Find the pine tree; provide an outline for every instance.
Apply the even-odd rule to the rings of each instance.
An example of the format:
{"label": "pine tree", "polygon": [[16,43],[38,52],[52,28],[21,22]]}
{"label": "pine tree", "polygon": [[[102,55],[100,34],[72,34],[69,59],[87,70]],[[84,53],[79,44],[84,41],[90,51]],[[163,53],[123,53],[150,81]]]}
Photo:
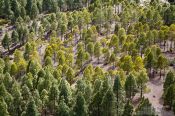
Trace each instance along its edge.
{"label": "pine tree", "polygon": [[116,113],[117,115],[121,115],[122,114],[121,110],[122,112],[124,101],[125,103],[124,98],[125,95],[123,94],[125,94],[121,84],[121,81],[119,76],[116,76],[114,81],[113,90],[114,93],[116,98]]}
{"label": "pine tree", "polygon": [[11,10],[13,11],[16,18],[20,16],[20,12],[19,3],[18,4],[17,0],[12,0],[11,3]]}
{"label": "pine tree", "polygon": [[30,16],[31,14],[34,1],[32,0],[27,0],[27,3],[25,8],[26,10],[26,14]]}
{"label": "pine tree", "polygon": [[132,71],[134,67],[132,60],[132,57],[129,55],[125,56],[119,60],[121,60],[121,63],[120,67],[125,71],[126,71],[127,75],[130,71]]}
{"label": "pine tree", "polygon": [[53,83],[51,89],[50,87],[49,96],[49,103],[50,101],[49,106],[50,106],[49,108],[55,115],[55,109],[57,105],[57,101],[59,100],[58,96],[59,98],[59,94],[58,87],[54,84]]}
{"label": "pine tree", "polygon": [[13,105],[14,103],[13,113],[11,114],[18,116],[16,115],[21,115],[22,111],[22,97],[20,88],[19,84],[15,81],[12,86],[12,92],[13,90],[12,95],[14,100]]}
{"label": "pine tree", "polygon": [[24,19],[26,15],[26,11],[24,7],[22,5],[21,10],[21,14],[20,14],[23,19]]}
{"label": "pine tree", "polygon": [[8,110],[7,111],[8,107],[6,103],[3,98],[4,97],[0,97],[0,116],[10,116]]}
{"label": "pine tree", "polygon": [[175,99],[175,84],[173,84],[169,86],[166,91],[164,95],[164,100],[165,104],[170,106],[170,108],[172,108],[173,102]]}
{"label": "pine tree", "polygon": [[12,64],[10,70],[11,68],[10,72],[11,76],[15,76],[14,77],[16,76],[18,72],[17,65],[14,63]]}
{"label": "pine tree", "polygon": [[145,59],[146,61],[146,68],[150,69],[149,70],[150,75],[152,70],[152,69],[155,63],[155,59],[153,53],[151,52],[149,52]]}
{"label": "pine tree", "polygon": [[7,90],[10,90],[12,85],[12,78],[8,72],[6,73],[5,73],[3,82]]}
{"label": "pine tree", "polygon": [[81,92],[79,92],[76,98],[75,106],[73,108],[74,116],[87,116],[87,108],[85,100]]}
{"label": "pine tree", "polygon": [[155,110],[152,106],[148,99],[143,98],[136,110],[136,112],[135,116],[157,116],[155,112]]}
{"label": "pine tree", "polygon": [[91,61],[92,59],[92,57],[94,53],[94,46],[92,42],[88,43],[87,47],[87,51],[90,55],[91,57]]}
{"label": "pine tree", "polygon": [[11,95],[7,90],[3,82],[2,84],[1,82],[0,87],[0,96],[4,98],[4,99],[8,106],[8,103],[9,105],[12,100],[12,96]]}
{"label": "pine tree", "polygon": [[76,89],[76,93],[81,92],[83,94],[84,94],[86,85],[85,81],[81,79],[80,78],[77,82]]}
{"label": "pine tree", "polygon": [[60,91],[59,98],[64,97],[66,105],[67,104],[70,102],[71,93],[70,88],[68,82],[64,79],[62,79],[60,83],[59,90]]}
{"label": "pine tree", "polygon": [[6,50],[7,48],[9,52],[10,50],[11,41],[8,34],[9,33],[6,33],[3,39],[1,45],[2,43],[2,45]]}
{"label": "pine tree", "polygon": [[39,113],[35,104],[35,101],[33,99],[31,100],[30,101],[27,105],[27,107],[26,111],[25,116],[39,116]]}
{"label": "pine tree", "polygon": [[13,16],[13,10],[12,12],[11,7],[10,0],[4,0],[4,5],[3,9],[4,15],[7,17],[5,18],[11,19]]}
{"label": "pine tree", "polygon": [[165,68],[167,64],[167,60],[163,55],[159,55],[157,62],[157,67],[159,68],[160,72],[160,77],[161,79],[162,71],[161,73],[162,69],[164,69]]}
{"label": "pine tree", "polygon": [[19,40],[19,36],[17,32],[17,31],[14,30],[12,33],[12,37],[11,37],[13,45],[14,44],[16,44]]}
{"label": "pine tree", "polygon": [[74,78],[75,77],[74,70],[71,68],[69,68],[66,74],[67,76],[66,75],[67,80],[71,86],[73,84]]}
{"label": "pine tree", "polygon": [[175,100],[173,103],[173,111],[175,115]]}
{"label": "pine tree", "polygon": [[109,62],[113,64],[113,68],[115,69],[116,56],[114,53],[112,53],[109,59]]}
{"label": "pine tree", "polygon": [[98,42],[97,42],[94,47],[94,54],[97,59],[98,57],[98,64],[100,60],[101,50],[100,43]]}
{"label": "pine tree", "polygon": [[166,76],[166,77],[163,87],[164,89],[164,93],[168,88],[168,87],[175,83],[175,76],[173,72],[171,71],[170,70]]}
{"label": "pine tree", "polygon": [[1,0],[0,3],[0,14],[2,17],[3,13],[4,1],[5,0]]}
{"label": "pine tree", "polygon": [[125,84],[126,97],[130,99],[134,96],[136,92],[135,93],[136,87],[136,82],[135,78],[131,73],[127,78]]}
{"label": "pine tree", "polygon": [[35,2],[32,6],[31,12],[30,15],[31,19],[32,19],[36,18],[39,13],[38,7],[37,6]]}
{"label": "pine tree", "polygon": [[56,116],[70,116],[70,109],[64,101],[64,99],[62,96],[59,104],[57,108]]}
{"label": "pine tree", "polygon": [[132,105],[129,100],[128,100],[126,104],[125,103],[124,111],[122,115],[123,116],[132,116],[133,115],[133,111],[134,107]]}
{"label": "pine tree", "polygon": [[45,66],[53,66],[53,64],[52,60],[50,56],[47,56],[45,59]]}
{"label": "pine tree", "polygon": [[137,84],[140,89],[140,95],[141,99],[143,95],[143,91],[145,87],[147,82],[148,82],[149,79],[146,72],[145,71],[141,71],[138,76],[137,79]]}
{"label": "pine tree", "polygon": [[102,112],[102,116],[114,116],[115,112],[114,108],[115,110],[115,97],[111,88],[110,87],[104,96],[101,104]]}
{"label": "pine tree", "polygon": [[101,105],[100,105],[102,101],[103,96],[101,92],[99,91],[97,92],[96,93],[93,97],[91,102],[89,106],[89,110],[91,111],[90,114],[90,116],[101,116]]}

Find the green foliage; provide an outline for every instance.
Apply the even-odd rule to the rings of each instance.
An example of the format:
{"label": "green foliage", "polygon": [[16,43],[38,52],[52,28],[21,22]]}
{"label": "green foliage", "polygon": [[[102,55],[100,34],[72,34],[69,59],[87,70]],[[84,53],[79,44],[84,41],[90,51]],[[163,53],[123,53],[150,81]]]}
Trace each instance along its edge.
{"label": "green foliage", "polygon": [[120,59],[121,60],[120,63],[121,61],[120,67],[125,71],[127,71],[127,73],[133,70],[133,66],[132,57],[128,55],[127,56],[123,56],[125,57]]}
{"label": "green foliage", "polygon": [[141,98],[142,97],[145,86],[146,88],[146,83],[147,83],[149,79],[146,72],[145,71],[141,71],[140,73],[139,71],[139,74],[136,80],[137,80],[137,84],[140,89],[141,94]]}
{"label": "green foliage", "polygon": [[87,108],[85,100],[81,92],[79,93],[78,94],[76,98],[75,106],[73,107],[74,115],[77,116],[77,115],[80,116],[86,116],[87,114]]}
{"label": "green foliage", "polygon": [[167,75],[166,76],[166,77],[163,88],[164,88],[164,91],[166,91],[170,85],[171,87],[172,83],[173,85],[175,81],[175,76],[173,72],[171,71],[169,71]]}
{"label": "green foliage", "polygon": [[70,114],[70,109],[66,104],[64,101],[64,98],[62,97],[58,106],[56,114],[58,116],[69,116]]}
{"label": "green foliage", "polygon": [[[112,116],[116,115],[118,116],[146,115],[147,112],[154,116],[154,111],[151,105],[147,99],[143,99],[135,110],[132,104],[132,99],[136,93],[140,93],[141,97],[143,98],[143,93],[149,80],[148,75],[156,76],[157,72],[160,71],[160,77],[170,69],[168,65],[170,57],[174,51],[175,26],[173,23],[174,9],[174,5],[169,6],[156,0],[152,0],[150,4],[143,3],[144,7],[140,5],[139,0],[132,1],[122,0],[30,0],[0,0],[0,22],[2,25],[0,28],[0,35],[2,35],[1,45],[2,45],[0,64],[0,115],[4,116],[8,116],[12,115],[17,116],[22,115],[26,116],[49,115],[68,116],[72,115],[79,116]],[[169,72],[165,78],[163,99],[165,104],[173,108],[175,103],[174,93],[174,72]],[[149,108],[146,113],[145,107]],[[169,25],[166,26],[164,22]]]}
{"label": "green foliage", "polygon": [[175,100],[175,96],[174,98],[175,94],[174,96],[175,89],[175,85],[173,84],[169,86],[166,91],[164,95],[164,100],[165,104],[170,106],[170,108],[171,108],[173,104],[173,100]]}
{"label": "green foliage", "polygon": [[2,41],[2,43],[1,43],[4,48],[10,50],[10,47],[11,41],[8,34],[6,33]]}
{"label": "green foliage", "polygon": [[115,97],[113,92],[111,88],[110,87],[103,98],[101,105],[102,109],[102,115],[105,116],[111,116],[115,114],[115,109],[114,111],[115,107]]}
{"label": "green foliage", "polygon": [[138,107],[136,110],[136,115],[135,113],[136,116],[145,115],[156,116],[155,110],[152,106],[148,99],[143,98]]}
{"label": "green foliage", "polygon": [[136,87],[137,87],[135,78],[133,74],[130,74],[126,79],[125,85],[126,97],[130,99],[135,95],[136,91]]}
{"label": "green foliage", "polygon": [[3,116],[10,116],[7,109],[7,105],[2,97],[0,99],[0,115]]}
{"label": "green foliage", "polygon": [[133,114],[133,107],[131,103],[129,102],[131,101],[127,101],[127,102],[124,108],[124,112],[123,112],[122,116],[132,116]]}
{"label": "green foliage", "polygon": [[27,104],[27,107],[26,111],[25,116],[39,116],[39,114],[37,108],[35,104],[35,102],[36,101],[32,100]]}

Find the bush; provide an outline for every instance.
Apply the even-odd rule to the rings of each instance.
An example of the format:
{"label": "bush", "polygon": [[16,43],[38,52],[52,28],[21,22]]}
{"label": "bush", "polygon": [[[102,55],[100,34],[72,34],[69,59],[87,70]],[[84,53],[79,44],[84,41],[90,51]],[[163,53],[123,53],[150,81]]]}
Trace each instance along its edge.
{"label": "bush", "polygon": [[0,25],[3,25],[8,23],[8,20],[4,19],[0,19]]}

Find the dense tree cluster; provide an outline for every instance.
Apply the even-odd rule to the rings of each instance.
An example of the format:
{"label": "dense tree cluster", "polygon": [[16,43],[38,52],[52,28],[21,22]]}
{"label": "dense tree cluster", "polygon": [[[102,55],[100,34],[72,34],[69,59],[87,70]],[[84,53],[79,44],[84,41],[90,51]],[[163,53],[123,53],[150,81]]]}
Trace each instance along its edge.
{"label": "dense tree cluster", "polygon": [[[167,19],[169,24],[168,26],[164,25],[166,22],[164,19],[169,6],[156,0],[152,1],[143,7],[140,4],[139,0],[134,1],[120,0],[0,0],[0,16],[10,20],[14,25],[14,29],[4,34],[1,44],[4,49],[0,61],[0,116],[18,115],[31,116],[45,115],[62,116],[109,116],[156,115],[155,111],[148,99],[143,96],[147,88],[145,84],[149,81],[149,77],[153,78],[158,75],[161,79],[165,79],[164,88],[164,97],[165,104],[175,108],[174,87],[174,76],[173,72],[169,72],[165,78],[161,78],[166,74],[166,70],[170,62],[162,52],[174,53],[175,47],[175,25],[171,17]],[[141,100],[136,108],[132,103],[133,99],[136,94],[140,94]]]}

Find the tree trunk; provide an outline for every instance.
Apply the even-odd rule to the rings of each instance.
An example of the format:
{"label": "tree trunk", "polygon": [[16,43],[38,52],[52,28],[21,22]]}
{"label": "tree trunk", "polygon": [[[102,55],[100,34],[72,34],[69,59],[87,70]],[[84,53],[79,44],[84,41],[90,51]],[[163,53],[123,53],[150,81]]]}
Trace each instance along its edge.
{"label": "tree trunk", "polygon": [[166,43],[165,39],[164,42],[164,50],[165,52]]}
{"label": "tree trunk", "polygon": [[87,0],[86,5],[87,8],[89,5],[88,1],[89,2],[88,0]]}
{"label": "tree trunk", "polygon": [[154,79],[155,74],[155,70],[153,68],[153,75],[152,75]]}
{"label": "tree trunk", "polygon": [[143,94],[143,87],[141,85],[141,91],[140,98],[142,98]]}
{"label": "tree trunk", "polygon": [[120,12],[120,3],[118,6],[118,15]]}
{"label": "tree trunk", "polygon": [[8,52],[10,52],[10,47],[8,45]]}
{"label": "tree trunk", "polygon": [[164,72],[163,81],[165,78],[165,66],[164,68]]}
{"label": "tree trunk", "polygon": [[151,67],[149,68],[149,72],[150,78],[152,76]]}
{"label": "tree trunk", "polygon": [[140,55],[141,53],[141,59],[143,54],[142,55],[142,50],[141,48]]}
{"label": "tree trunk", "polygon": [[35,89],[37,89],[38,84],[39,80],[40,77],[38,75],[37,80],[35,85]]}
{"label": "tree trunk", "polygon": [[160,70],[160,80],[161,78],[161,68]]}
{"label": "tree trunk", "polygon": [[61,34],[61,41],[63,41],[63,34]]}
{"label": "tree trunk", "polygon": [[119,91],[117,89],[117,116],[119,115],[118,107],[119,99]]}
{"label": "tree trunk", "polygon": [[170,52],[172,52],[173,41],[171,39],[170,46]]}
{"label": "tree trunk", "polygon": [[82,38],[82,34],[81,30],[82,31],[80,26],[80,36],[79,34],[80,38],[81,41]]}
{"label": "tree trunk", "polygon": [[113,69],[115,69],[115,61],[113,64]]}

